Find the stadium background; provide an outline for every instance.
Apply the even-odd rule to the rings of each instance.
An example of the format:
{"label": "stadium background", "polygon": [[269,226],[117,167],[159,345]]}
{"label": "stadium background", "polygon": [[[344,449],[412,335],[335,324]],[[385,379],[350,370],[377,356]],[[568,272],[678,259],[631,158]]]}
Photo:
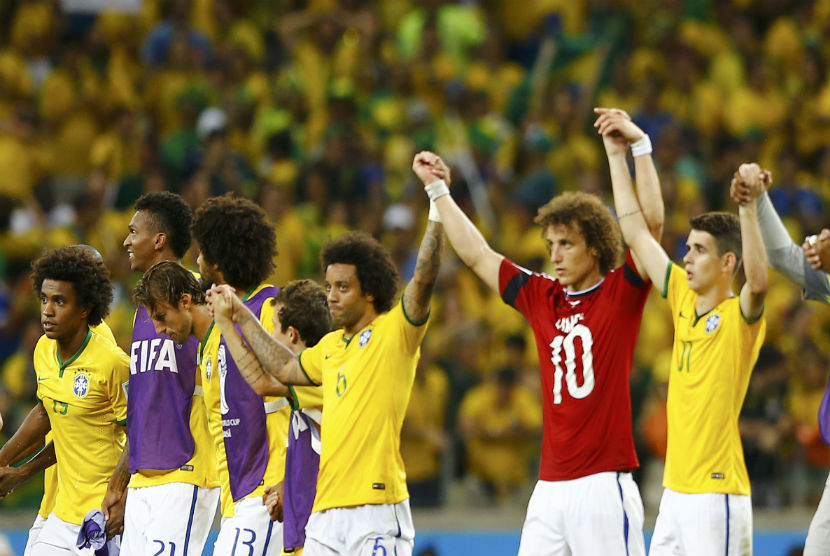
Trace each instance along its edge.
{"label": "stadium background", "polygon": [[[129,293],[135,281],[122,246],[134,200],[143,192],[169,189],[181,193],[194,209],[208,196],[232,192],[258,200],[274,223],[280,252],[273,283],[320,275],[316,256],[322,242],[348,228],[374,233],[391,249],[404,277],[410,276],[428,205],[410,169],[413,153],[426,148],[443,155],[453,168],[453,195],[484,230],[493,247],[529,268],[546,270],[545,247],[531,221],[536,208],[560,191],[579,190],[601,194],[611,206],[609,178],[601,143],[591,126],[593,105],[625,108],[652,138],[666,206],[665,248],[676,261],[682,257],[689,217],[711,209],[735,210],[728,198],[728,180],[741,161],[757,161],[774,173],[773,201],[795,239],[827,226],[830,197],[830,0],[528,0],[518,2],[214,0],[0,1],[0,6],[0,410],[6,421],[0,439],[14,431],[36,400],[31,354],[40,332],[37,301],[28,278],[29,263],[44,247],[86,242],[100,249],[117,284],[116,301],[108,321],[123,348],[129,345],[132,311]],[[529,328],[452,257],[446,258],[437,290],[433,316],[404,430],[403,445],[417,527],[416,553],[433,544],[438,555],[514,553],[536,465],[541,414],[535,350]],[[830,453],[818,436],[816,416],[828,371],[830,310],[800,301],[798,288],[773,272],[767,303],[768,337],[747,394],[742,429],[756,515],[756,554],[783,554],[803,540],[830,465]],[[655,294],[646,308],[632,378],[635,431],[642,468],[638,476],[650,529],[658,506],[665,441],[665,385],[672,335],[667,309]],[[19,550],[40,499],[42,481],[34,480],[0,503],[0,528]],[[192,250],[184,262],[196,268]]]}

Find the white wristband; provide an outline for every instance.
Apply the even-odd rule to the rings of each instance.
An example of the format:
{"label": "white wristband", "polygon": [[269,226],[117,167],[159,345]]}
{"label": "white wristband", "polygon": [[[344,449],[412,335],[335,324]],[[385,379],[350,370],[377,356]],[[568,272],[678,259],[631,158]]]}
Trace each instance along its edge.
{"label": "white wristband", "polygon": [[441,197],[449,194],[449,189],[445,181],[440,179],[427,185],[424,188],[429,198],[432,202]]}
{"label": "white wristband", "polygon": [[441,222],[440,214],[434,201],[430,201],[429,207],[428,220],[439,223]]}
{"label": "white wristband", "polygon": [[630,145],[632,156],[636,157],[652,153],[652,145],[649,136],[645,133],[642,138],[635,142]]}

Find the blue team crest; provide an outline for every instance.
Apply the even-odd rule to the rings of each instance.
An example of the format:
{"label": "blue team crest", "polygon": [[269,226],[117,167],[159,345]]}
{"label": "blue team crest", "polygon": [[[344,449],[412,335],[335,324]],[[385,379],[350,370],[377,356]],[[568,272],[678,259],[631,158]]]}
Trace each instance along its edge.
{"label": "blue team crest", "polygon": [[359,336],[359,347],[363,348],[369,341],[371,337],[372,333],[372,329],[369,329],[362,332]]}
{"label": "blue team crest", "polygon": [[85,373],[82,372],[75,375],[73,386],[73,393],[78,399],[82,399],[88,394],[89,390],[89,376]]}
{"label": "blue team crest", "polygon": [[204,364],[205,368],[205,374],[206,380],[210,381],[212,374],[212,361],[209,357],[205,362]]}
{"label": "blue team crest", "polygon": [[719,326],[721,318],[721,314],[715,314],[708,316],[705,322],[705,333],[710,334],[716,330]]}

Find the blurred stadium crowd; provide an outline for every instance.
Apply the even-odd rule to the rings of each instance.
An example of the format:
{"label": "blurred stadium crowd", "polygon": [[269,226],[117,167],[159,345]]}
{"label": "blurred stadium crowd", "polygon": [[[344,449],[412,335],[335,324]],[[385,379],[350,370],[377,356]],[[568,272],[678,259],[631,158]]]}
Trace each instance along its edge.
{"label": "blurred stadium crowd", "polygon": [[[741,162],[756,161],[773,172],[772,200],[797,242],[827,225],[830,200],[830,0],[546,0],[458,2],[435,0],[143,0],[135,13],[84,13],[65,11],[64,2],[33,0],[0,3],[0,411],[7,421],[3,435],[13,432],[36,400],[31,353],[40,334],[38,303],[29,278],[29,262],[45,247],[87,242],[101,251],[119,289],[109,323],[123,348],[129,348],[133,308],[129,293],[135,282],[122,243],[139,194],[165,189],[180,193],[194,209],[210,196],[231,192],[258,200],[274,223],[279,251],[273,284],[320,275],[317,255],[324,240],[354,227],[375,234],[391,249],[405,279],[411,275],[427,205],[410,169],[413,153],[426,148],[441,154],[453,167],[453,195],[484,230],[494,248],[529,268],[545,271],[547,253],[532,220],[536,208],[561,191],[583,190],[611,199],[601,140],[591,126],[593,106],[623,107],[652,139],[666,206],[665,248],[679,262],[690,217],[710,209],[736,210],[728,198],[728,179]],[[413,506],[444,504],[448,483],[462,481],[477,495],[507,501],[534,477],[542,414],[535,346],[529,327],[456,260],[444,267],[404,430],[402,446]],[[767,301],[768,335],[748,392],[741,426],[755,505],[816,504],[830,461],[830,453],[819,437],[816,416],[828,374],[830,315],[822,307],[800,302],[799,289],[773,272]],[[665,397],[672,333],[667,305],[649,300],[645,313],[631,381],[640,462],[659,462],[665,453]],[[21,491],[0,506],[36,505],[40,493]]]}

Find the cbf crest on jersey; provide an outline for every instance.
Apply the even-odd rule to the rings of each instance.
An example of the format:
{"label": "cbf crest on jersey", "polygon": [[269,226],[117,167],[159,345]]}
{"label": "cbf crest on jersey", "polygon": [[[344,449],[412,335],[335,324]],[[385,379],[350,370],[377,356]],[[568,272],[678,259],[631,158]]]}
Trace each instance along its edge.
{"label": "cbf crest on jersey", "polygon": [[75,376],[73,384],[73,393],[78,399],[82,399],[88,394],[89,390],[89,375],[83,371],[79,371]]}
{"label": "cbf crest on jersey", "polygon": [[708,316],[705,322],[705,333],[709,334],[713,333],[719,326],[721,318],[721,314],[715,314]]}
{"label": "cbf crest on jersey", "polygon": [[359,336],[359,347],[361,348],[365,347],[368,343],[371,337],[372,333],[372,329],[369,329],[362,332]]}

